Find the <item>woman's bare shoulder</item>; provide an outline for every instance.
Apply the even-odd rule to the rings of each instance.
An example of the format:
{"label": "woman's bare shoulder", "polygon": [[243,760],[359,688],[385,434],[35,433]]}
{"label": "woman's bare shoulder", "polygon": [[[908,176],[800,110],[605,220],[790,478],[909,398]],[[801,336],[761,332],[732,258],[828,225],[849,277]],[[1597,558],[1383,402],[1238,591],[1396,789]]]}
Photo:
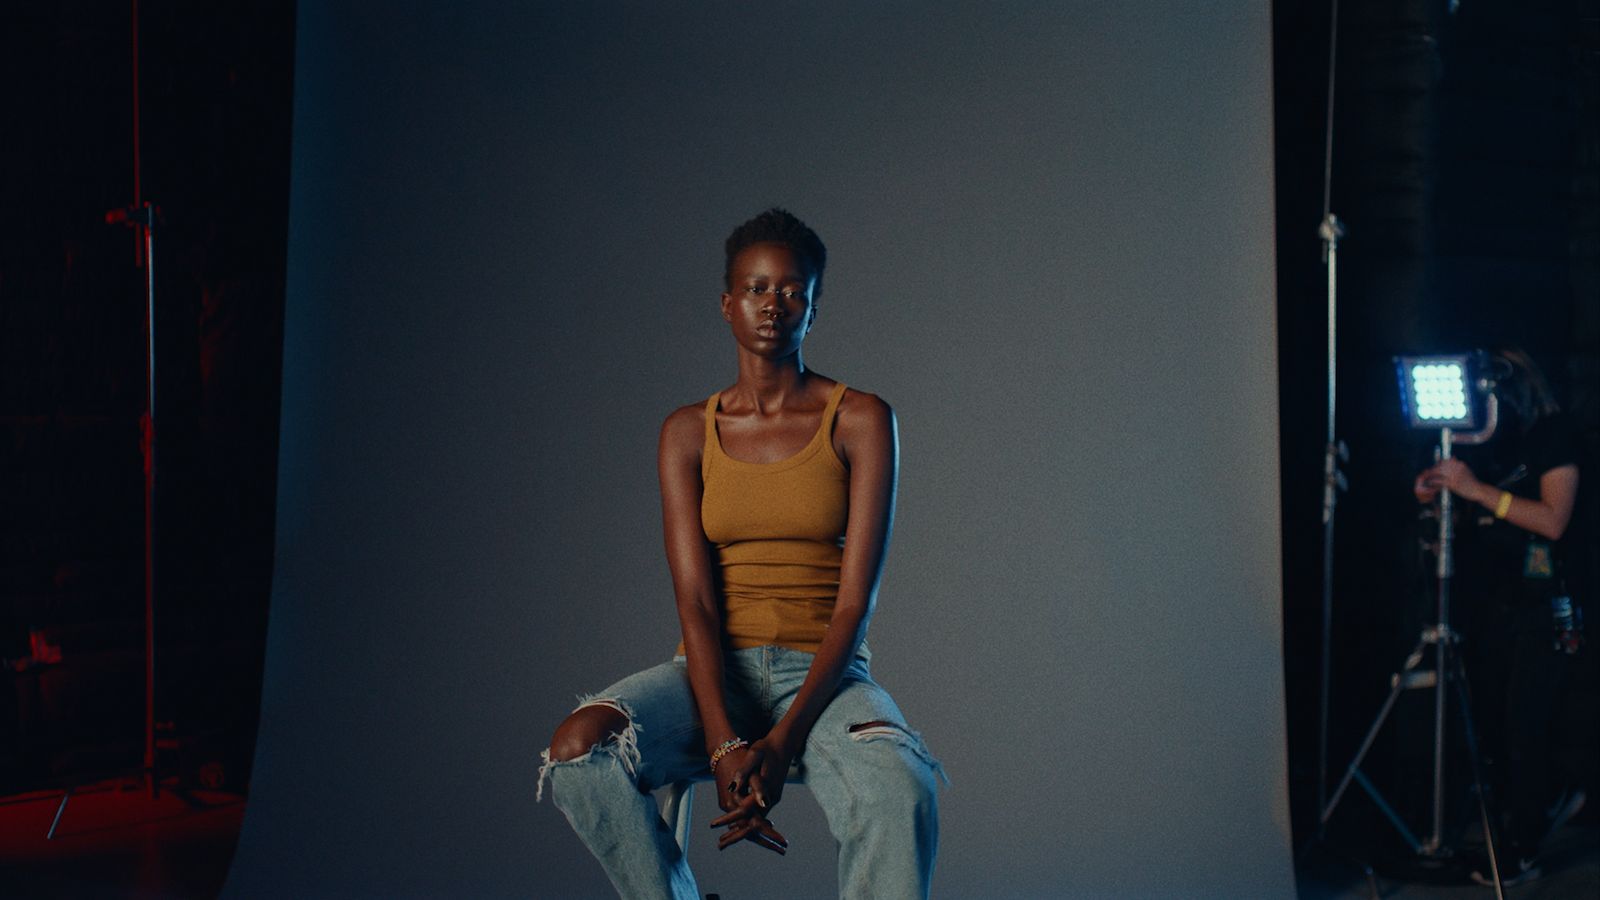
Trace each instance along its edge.
{"label": "woman's bare shoulder", "polygon": [[660,438],[663,447],[699,447],[704,431],[705,401],[700,401],[683,405],[673,410],[666,418],[662,426]]}
{"label": "woman's bare shoulder", "polygon": [[895,412],[888,402],[878,395],[851,387],[847,389],[840,401],[835,427],[840,437],[847,442],[854,438],[891,435],[896,429]]}
{"label": "woman's bare shoulder", "polygon": [[838,416],[838,422],[841,427],[845,426],[847,420],[856,420],[866,427],[886,425],[894,418],[894,411],[890,404],[877,394],[849,387],[840,400]]}

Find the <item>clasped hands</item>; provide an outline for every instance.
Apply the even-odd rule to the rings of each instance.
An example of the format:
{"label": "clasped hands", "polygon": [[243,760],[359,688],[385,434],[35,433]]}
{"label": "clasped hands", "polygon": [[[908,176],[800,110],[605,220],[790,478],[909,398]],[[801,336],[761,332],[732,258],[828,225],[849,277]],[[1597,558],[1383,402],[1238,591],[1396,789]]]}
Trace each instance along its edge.
{"label": "clasped hands", "polygon": [[710,823],[713,828],[726,826],[727,830],[719,839],[719,851],[744,839],[782,855],[787,850],[787,839],[772,826],[766,815],[780,801],[794,752],[770,734],[744,747],[729,750],[719,761],[713,773],[720,807],[725,813]]}

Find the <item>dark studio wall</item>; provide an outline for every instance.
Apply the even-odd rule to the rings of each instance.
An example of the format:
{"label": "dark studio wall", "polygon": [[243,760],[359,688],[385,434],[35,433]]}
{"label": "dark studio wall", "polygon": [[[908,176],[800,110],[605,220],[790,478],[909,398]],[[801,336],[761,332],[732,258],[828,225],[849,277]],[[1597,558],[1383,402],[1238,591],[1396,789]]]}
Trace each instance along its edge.
{"label": "dark studio wall", "polygon": [[[1348,227],[1339,247],[1339,436],[1350,446],[1349,491],[1338,504],[1329,767],[1340,773],[1376,713],[1389,681],[1433,609],[1432,558],[1419,549],[1431,526],[1419,519],[1409,486],[1438,434],[1409,430],[1400,416],[1391,358],[1396,354],[1521,345],[1544,367],[1579,435],[1585,473],[1599,460],[1596,391],[1600,376],[1600,127],[1600,6],[1590,0],[1539,2],[1340,2],[1331,206]],[[1326,278],[1315,228],[1322,213],[1329,5],[1276,4],[1274,17],[1281,397],[1284,495],[1285,657],[1297,835],[1315,832],[1318,667],[1321,613],[1321,499],[1325,404]],[[1406,811],[1425,815],[1432,709],[1403,704],[1372,756],[1372,768]],[[1600,507],[1593,478],[1582,484],[1571,530],[1570,586],[1578,596],[1594,596]],[[1340,836],[1396,851],[1400,841],[1364,798],[1356,798],[1331,825]],[[1583,673],[1567,720],[1594,720],[1595,672]],[[1595,759],[1592,735],[1579,728],[1574,751]],[[1465,773],[1466,761],[1453,742],[1450,772]],[[1457,615],[1471,619],[1469,584]]]}
{"label": "dark studio wall", "polygon": [[[140,416],[145,411],[146,282],[133,229],[105,224],[105,213],[134,203],[132,4],[63,3],[8,7],[0,20],[7,139],[0,141],[0,430],[0,654],[16,677],[0,695],[0,790],[33,788],[138,766],[143,748],[144,529]],[[164,770],[194,783],[199,766],[212,762],[211,783],[243,792],[253,745],[271,568],[293,45],[292,7],[284,4],[205,5],[147,2],[140,7],[141,191],[162,210],[156,235],[157,481],[157,720],[179,749],[159,760]]]}

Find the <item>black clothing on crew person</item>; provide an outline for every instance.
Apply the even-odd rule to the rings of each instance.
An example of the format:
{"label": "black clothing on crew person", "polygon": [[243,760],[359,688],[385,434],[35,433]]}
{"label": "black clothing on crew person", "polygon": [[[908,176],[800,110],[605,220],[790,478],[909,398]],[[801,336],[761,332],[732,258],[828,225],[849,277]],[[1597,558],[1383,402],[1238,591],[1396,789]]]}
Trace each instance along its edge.
{"label": "black clothing on crew person", "polygon": [[[1532,859],[1549,826],[1546,811],[1557,786],[1564,786],[1582,769],[1556,757],[1557,740],[1579,657],[1557,649],[1550,600],[1566,594],[1579,606],[1582,598],[1569,595],[1565,569],[1568,548],[1574,545],[1573,527],[1554,541],[1494,517],[1493,512],[1471,503],[1457,530],[1455,592],[1464,608],[1472,686],[1489,756],[1494,760],[1510,856]],[[1578,463],[1581,449],[1567,417],[1557,414],[1542,418],[1524,433],[1512,422],[1486,446],[1461,454],[1480,480],[1521,498],[1540,501],[1540,479],[1551,470]]]}

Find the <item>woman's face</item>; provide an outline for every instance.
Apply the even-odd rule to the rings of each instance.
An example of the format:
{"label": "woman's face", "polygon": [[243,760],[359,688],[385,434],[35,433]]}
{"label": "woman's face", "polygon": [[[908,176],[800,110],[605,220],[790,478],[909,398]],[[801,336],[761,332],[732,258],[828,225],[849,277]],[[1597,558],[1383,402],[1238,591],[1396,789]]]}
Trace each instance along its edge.
{"label": "woman's face", "polygon": [[815,280],[800,258],[785,244],[759,243],[746,248],[735,257],[730,276],[730,291],[721,295],[721,308],[738,345],[753,353],[766,358],[781,358],[798,350],[815,317],[815,307],[811,298]]}

